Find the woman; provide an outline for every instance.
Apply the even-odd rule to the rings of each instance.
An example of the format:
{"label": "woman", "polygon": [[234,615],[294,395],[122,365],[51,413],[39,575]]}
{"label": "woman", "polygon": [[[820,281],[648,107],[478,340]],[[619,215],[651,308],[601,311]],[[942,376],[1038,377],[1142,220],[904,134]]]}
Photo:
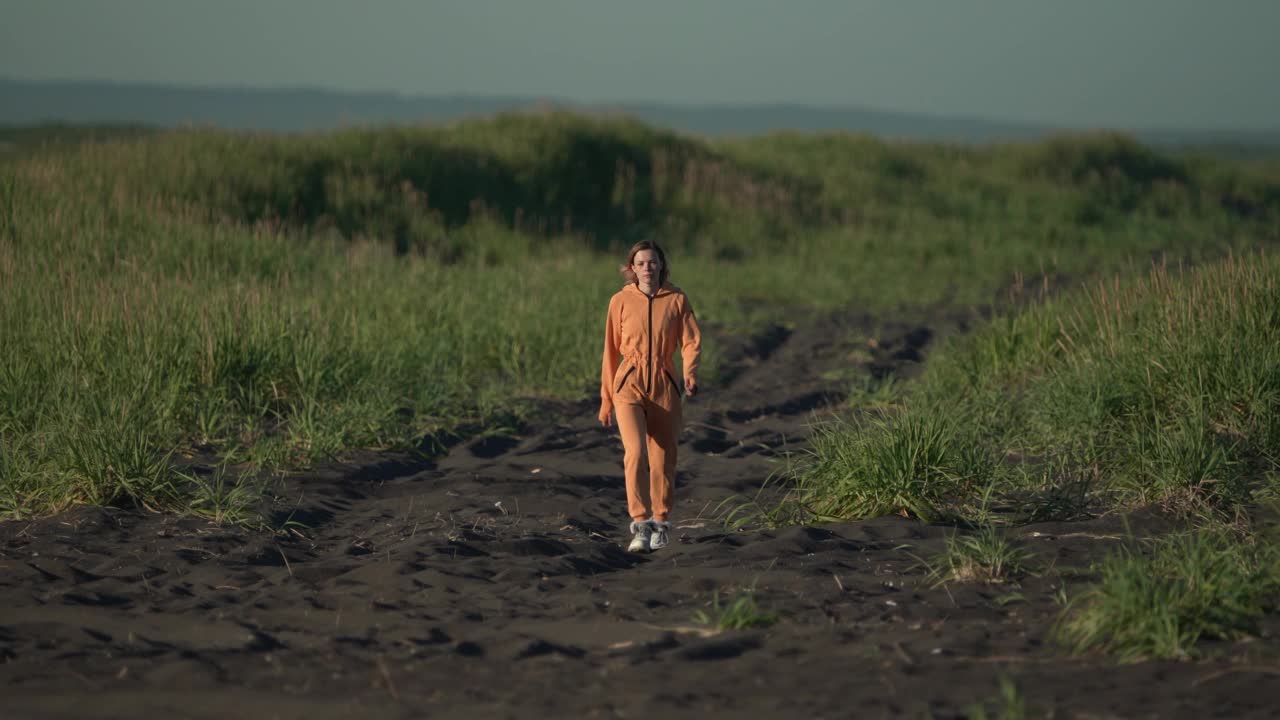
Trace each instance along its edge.
{"label": "woman", "polygon": [[624,445],[624,471],[633,538],[627,550],[635,553],[660,549],[668,544],[669,514],[672,507],[677,451],[682,409],[681,389],[675,379],[672,355],[679,348],[683,359],[684,396],[693,397],[697,391],[696,373],[701,349],[699,328],[688,297],[670,282],[666,256],[655,241],[643,241],[632,246],[620,271],[627,281],[622,290],[613,295],[608,308],[602,367],[600,423],[609,428],[615,419]]}

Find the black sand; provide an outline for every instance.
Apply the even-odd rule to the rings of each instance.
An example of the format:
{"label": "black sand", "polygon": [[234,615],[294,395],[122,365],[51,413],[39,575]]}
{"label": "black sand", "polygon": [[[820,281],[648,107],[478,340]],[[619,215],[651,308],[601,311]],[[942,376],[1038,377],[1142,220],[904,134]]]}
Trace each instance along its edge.
{"label": "black sand", "polygon": [[[1221,645],[1219,660],[1119,664],[1101,657],[1072,658],[1048,639],[1061,585],[1084,587],[1089,567],[1124,536],[1124,518],[1026,526],[1010,531],[1033,555],[1034,574],[1013,585],[933,587],[919,561],[941,551],[947,530],[896,517],[827,526],[727,533],[712,510],[735,493],[751,496],[787,453],[801,451],[807,422],[838,396],[840,384],[822,379],[824,371],[857,361],[867,372],[911,373],[937,331],[951,321],[873,329],[868,319],[819,322],[731,346],[731,380],[687,404],[672,547],[648,556],[627,555],[620,442],[597,424],[592,400],[566,408],[559,423],[517,438],[474,439],[430,465],[402,456],[368,456],[289,477],[287,511],[311,527],[303,536],[248,532],[135,511],[82,508],[48,520],[0,523],[0,717],[469,717],[868,717],[961,717],[972,703],[997,700],[1002,677],[1016,684],[1032,718],[1274,717],[1280,714],[1280,667],[1254,658],[1274,654],[1275,620],[1262,641]],[[714,598],[748,588],[780,622],[765,629],[708,633],[691,619]],[[837,342],[853,326],[878,336],[872,359],[855,358]],[[1134,531],[1159,530],[1159,518],[1130,517]]]}

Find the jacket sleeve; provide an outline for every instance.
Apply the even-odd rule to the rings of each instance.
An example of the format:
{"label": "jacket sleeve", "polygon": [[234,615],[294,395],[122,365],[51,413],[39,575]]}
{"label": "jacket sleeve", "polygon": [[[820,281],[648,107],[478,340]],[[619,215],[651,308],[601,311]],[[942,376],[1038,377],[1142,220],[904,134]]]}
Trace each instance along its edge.
{"label": "jacket sleeve", "polygon": [[613,407],[613,378],[620,361],[621,354],[619,333],[620,323],[620,305],[614,297],[610,302],[607,314],[601,373],[601,411],[607,411]]}
{"label": "jacket sleeve", "polygon": [[693,378],[696,383],[701,351],[701,333],[691,304],[687,296],[682,296],[681,323],[681,355],[683,363],[684,377]]}

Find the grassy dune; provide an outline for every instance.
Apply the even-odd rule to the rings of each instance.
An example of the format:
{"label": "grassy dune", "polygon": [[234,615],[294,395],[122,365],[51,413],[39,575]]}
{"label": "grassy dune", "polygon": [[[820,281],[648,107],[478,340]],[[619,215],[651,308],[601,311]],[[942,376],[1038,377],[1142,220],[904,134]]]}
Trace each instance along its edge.
{"label": "grassy dune", "polygon": [[997,525],[1086,518],[1153,505],[1188,523],[1184,533],[1130,543],[1093,568],[1099,583],[1073,592],[1053,634],[1073,652],[1105,652],[1126,660],[1149,658],[1182,659],[1202,654],[1200,639],[1231,640],[1258,633],[1261,617],[1273,607],[1280,553],[1280,361],[1280,256],[1253,253],[1225,258],[1178,274],[1160,266],[1141,278],[1097,282],[1036,307],[1003,316],[934,355],[918,384],[873,406],[861,400],[860,412],[816,429],[812,457],[799,469],[795,491],[772,515],[790,520],[872,517],[892,513],[977,527],[977,533],[954,538],[933,567],[941,581],[1000,582],[1024,569],[1019,549],[1000,535]]}
{"label": "grassy dune", "polygon": [[799,508],[826,518],[870,517],[898,511],[928,520],[955,519],[985,521],[996,506],[1017,520],[1069,519],[1103,507],[1157,505],[1194,514],[1228,514],[1249,503],[1256,491],[1268,492],[1280,473],[1280,269],[1280,259],[1273,254],[1250,254],[1213,262],[1179,275],[1161,266],[1144,278],[1098,282],[1031,309],[1006,315],[935,354],[921,380],[892,403],[818,428],[814,457],[801,476]]}
{"label": "grassy dune", "polygon": [[[128,503],[207,515],[228,504],[229,489],[200,484],[177,471],[174,453],[202,452],[265,469],[298,467],[358,448],[431,448],[446,434],[499,429],[519,422],[542,400],[593,395],[603,308],[617,286],[618,251],[638,238],[657,237],[669,245],[675,281],[689,291],[708,329],[709,381],[715,383],[716,331],[743,332],[814,309],[858,305],[878,311],[988,302],[1020,277],[1077,278],[1144,267],[1155,253],[1196,262],[1275,241],[1280,221],[1280,171],[1274,163],[1236,164],[1206,157],[1161,155],[1121,136],[1099,135],[989,148],[898,144],[850,135],[781,135],[713,143],[655,130],[633,122],[552,114],[504,116],[439,128],[372,129],[294,136],[185,131],[28,145],[0,156],[0,493],[0,516],[43,514],[77,503]],[[969,437],[937,461],[966,488],[1007,471],[994,452],[1015,446],[1074,473],[1104,461],[1124,470],[1116,492],[1176,500],[1166,466],[1200,462],[1212,476],[1246,458],[1188,425],[1179,436],[1208,455],[1168,447],[1155,465],[1126,461],[1109,448],[1129,436],[1168,443],[1153,430],[1186,408],[1140,395],[1142,376],[1115,375],[1107,353],[1137,353],[1119,339],[1088,352],[1055,354],[1061,338],[1045,329],[1058,320],[1085,323],[1075,342],[1110,321],[1057,309],[1013,320],[1007,337],[991,331],[937,369],[921,393],[964,387]],[[1243,415],[1216,401],[1192,408],[1198,421],[1228,422],[1252,443],[1274,442],[1275,426],[1263,408],[1274,388],[1242,366],[1228,379]],[[816,475],[810,485],[822,513],[846,516],[890,507],[846,502],[846,487]],[[905,421],[920,438],[958,432],[931,413],[881,421],[884,441]],[[1263,285],[1224,293],[1265,294],[1274,266],[1235,262],[1221,279]],[[1162,393],[1181,393],[1208,356],[1165,362]],[[1073,384],[1103,388],[1097,399],[1044,410],[1034,398],[1071,395]],[[995,378],[1016,379],[1036,395],[1003,398]],[[1029,422],[1010,433],[1001,403],[1015,403]],[[923,516],[947,510],[949,498],[918,497]],[[1254,316],[1238,322],[1262,333]]]}

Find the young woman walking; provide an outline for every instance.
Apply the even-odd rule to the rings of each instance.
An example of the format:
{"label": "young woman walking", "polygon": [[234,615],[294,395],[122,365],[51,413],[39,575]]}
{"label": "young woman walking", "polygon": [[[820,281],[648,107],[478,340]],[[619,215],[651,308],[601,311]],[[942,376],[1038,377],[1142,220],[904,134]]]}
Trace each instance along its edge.
{"label": "young woman walking", "polygon": [[690,301],[680,288],[670,284],[666,255],[655,241],[642,241],[631,247],[621,271],[627,282],[609,301],[602,365],[600,423],[609,428],[615,418],[624,448],[623,461],[632,537],[628,550],[634,553],[660,549],[668,544],[669,516],[673,500],[677,446],[682,414],[682,391],[674,375],[673,354],[679,348],[683,362],[683,395],[693,397],[698,389],[696,375],[701,347],[700,332]]}

